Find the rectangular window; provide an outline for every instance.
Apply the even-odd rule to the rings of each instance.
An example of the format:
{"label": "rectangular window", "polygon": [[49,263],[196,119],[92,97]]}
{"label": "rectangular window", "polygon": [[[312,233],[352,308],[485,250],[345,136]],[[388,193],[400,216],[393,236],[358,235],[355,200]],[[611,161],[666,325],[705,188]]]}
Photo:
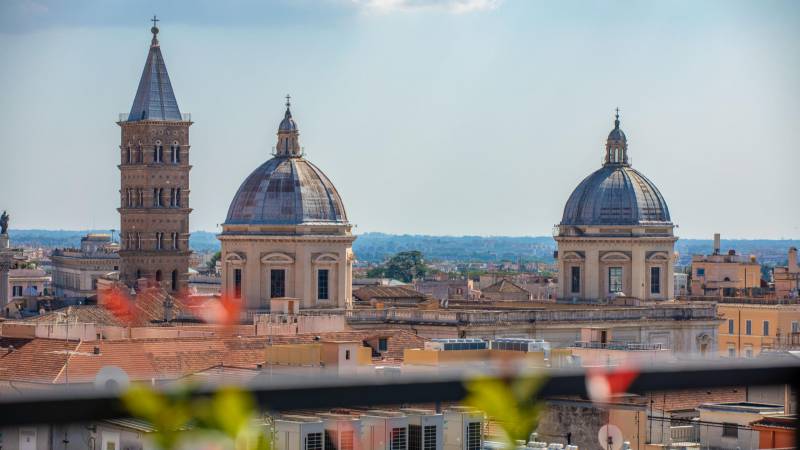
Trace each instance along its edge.
{"label": "rectangular window", "polygon": [[285,270],[281,269],[272,269],[270,272],[270,298],[284,297],[286,296],[285,289]]}
{"label": "rectangular window", "polygon": [[340,435],[340,446],[339,450],[354,450],[354,431],[350,430],[342,431]]}
{"label": "rectangular window", "polygon": [[379,338],[378,343],[378,351],[380,352],[384,352],[388,351],[388,339],[386,338]]}
{"label": "rectangular window", "polygon": [[728,344],[727,349],[729,359],[730,358],[735,358],[736,356],[736,352],[735,345],[733,344]]}
{"label": "rectangular window", "polygon": [[317,285],[318,283],[318,300],[329,300],[329,269],[319,269],[317,275],[318,273]]}
{"label": "rectangular window", "polygon": [[728,322],[728,334],[733,335],[734,333],[734,321],[733,319],[729,319]]}
{"label": "rectangular window", "polygon": [[305,439],[305,450],[322,450],[323,446],[323,442],[322,433],[308,433]]}
{"label": "rectangular window", "polygon": [[436,450],[437,446],[437,426],[425,426],[423,433],[423,443],[422,450]]}
{"label": "rectangular window", "polygon": [[481,450],[481,435],[480,422],[470,422],[467,427],[467,433],[465,450]]}
{"label": "rectangular window", "polygon": [[792,333],[796,333],[800,332],[800,323],[796,321],[793,321],[791,324],[791,331]]}
{"label": "rectangular window", "polygon": [[409,439],[408,450],[422,450],[422,428],[420,425],[408,424],[408,435]]}
{"label": "rectangular window", "polygon": [[767,320],[763,321],[763,336],[769,336],[769,321],[765,321]]}
{"label": "rectangular window", "polygon": [[355,434],[352,430],[342,431],[339,440],[339,450],[353,450],[355,443]]}
{"label": "rectangular window", "polygon": [[650,290],[651,294],[660,294],[660,267],[651,267],[650,274]]}
{"label": "rectangular window", "polygon": [[17,297],[18,297],[22,296],[22,292],[23,290],[22,286],[13,286],[12,291],[12,296]]}
{"label": "rectangular window", "polygon": [[407,441],[406,428],[392,428],[390,436],[390,450],[407,450]]}
{"label": "rectangular window", "polygon": [[703,268],[698,268],[696,271],[696,275],[699,277],[704,277],[705,275],[705,269]]}
{"label": "rectangular window", "polygon": [[753,356],[753,350],[752,346],[749,345],[745,347],[745,357],[748,358],[752,358]]}
{"label": "rectangular window", "polygon": [[350,360],[350,350],[345,350],[345,360]]}
{"label": "rectangular window", "polygon": [[234,294],[235,298],[241,298],[242,276],[242,269],[234,269]]}
{"label": "rectangular window", "polygon": [[571,293],[580,293],[580,267],[574,265],[571,269]]}
{"label": "rectangular window", "polygon": [[623,288],[622,286],[623,282],[622,273],[622,267],[610,267],[608,274],[608,292],[611,293],[622,292]]}
{"label": "rectangular window", "polygon": [[746,335],[752,335],[752,324],[751,320],[746,320]]}
{"label": "rectangular window", "polygon": [[723,423],[722,436],[725,437],[738,438],[738,425],[734,423]]}

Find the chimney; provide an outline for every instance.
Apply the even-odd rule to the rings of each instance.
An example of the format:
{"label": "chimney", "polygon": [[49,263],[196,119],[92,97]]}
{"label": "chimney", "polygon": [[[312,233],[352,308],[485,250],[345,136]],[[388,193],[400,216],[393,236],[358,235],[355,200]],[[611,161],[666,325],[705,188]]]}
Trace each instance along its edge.
{"label": "chimney", "polygon": [[713,253],[714,255],[718,255],[720,254],[721,244],[720,233],[714,233],[714,244]]}
{"label": "chimney", "polygon": [[100,355],[100,348],[99,346],[95,346],[93,349],[93,354],[96,355]]}
{"label": "chimney", "polygon": [[788,254],[788,273],[795,273],[800,272],[800,270],[798,267],[798,262],[797,258],[798,254],[798,249],[795,247],[790,247]]}

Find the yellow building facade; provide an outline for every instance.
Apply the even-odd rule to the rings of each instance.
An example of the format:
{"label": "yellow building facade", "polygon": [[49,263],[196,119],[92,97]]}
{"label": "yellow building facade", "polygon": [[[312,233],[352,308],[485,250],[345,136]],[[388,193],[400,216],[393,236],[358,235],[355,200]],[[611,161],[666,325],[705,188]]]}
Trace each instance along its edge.
{"label": "yellow building facade", "polygon": [[721,356],[736,357],[753,357],[766,350],[800,347],[800,305],[748,304],[720,303],[717,310],[723,321],[719,326],[718,335],[719,342],[718,347]]}

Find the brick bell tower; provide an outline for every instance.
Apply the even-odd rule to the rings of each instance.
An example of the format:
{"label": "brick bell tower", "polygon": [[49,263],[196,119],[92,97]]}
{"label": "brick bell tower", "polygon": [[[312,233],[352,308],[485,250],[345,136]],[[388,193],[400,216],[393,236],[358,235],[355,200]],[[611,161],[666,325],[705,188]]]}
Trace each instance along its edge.
{"label": "brick bell tower", "polygon": [[181,293],[187,288],[190,249],[189,244],[189,176],[191,167],[189,163],[189,128],[192,124],[189,114],[181,114],[170,81],[158,41],[158,19],[154,16],[151,31],[153,35],[147,58],[130,113],[121,116],[118,124],[121,128],[120,162],[121,180],[120,198],[121,280],[129,286],[136,286],[142,278],[151,286],[159,285],[171,293]]}

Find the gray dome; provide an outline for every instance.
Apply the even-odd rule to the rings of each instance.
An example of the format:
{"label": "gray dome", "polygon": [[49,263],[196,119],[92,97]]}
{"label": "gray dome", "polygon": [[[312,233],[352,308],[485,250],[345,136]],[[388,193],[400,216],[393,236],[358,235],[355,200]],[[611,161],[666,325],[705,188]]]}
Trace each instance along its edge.
{"label": "gray dome", "polygon": [[608,138],[608,140],[615,141],[621,141],[625,142],[627,141],[625,133],[619,128],[618,123],[618,119],[617,122],[617,127],[610,132]]}
{"label": "gray dome", "polygon": [[296,131],[297,127],[296,123],[292,117],[288,107],[284,118],[279,125],[279,132],[285,132]]}
{"label": "gray dome", "polygon": [[670,216],[666,202],[654,184],[643,175],[627,165],[606,165],[585,178],[572,193],[565,207],[561,224],[566,225],[631,225],[655,223],[670,223]]}
{"label": "gray dome", "polygon": [[229,209],[225,224],[293,225],[314,223],[337,224],[348,224],[342,200],[334,186],[321,170],[302,157],[293,157],[277,156],[265,162],[246,178],[235,195]]}

